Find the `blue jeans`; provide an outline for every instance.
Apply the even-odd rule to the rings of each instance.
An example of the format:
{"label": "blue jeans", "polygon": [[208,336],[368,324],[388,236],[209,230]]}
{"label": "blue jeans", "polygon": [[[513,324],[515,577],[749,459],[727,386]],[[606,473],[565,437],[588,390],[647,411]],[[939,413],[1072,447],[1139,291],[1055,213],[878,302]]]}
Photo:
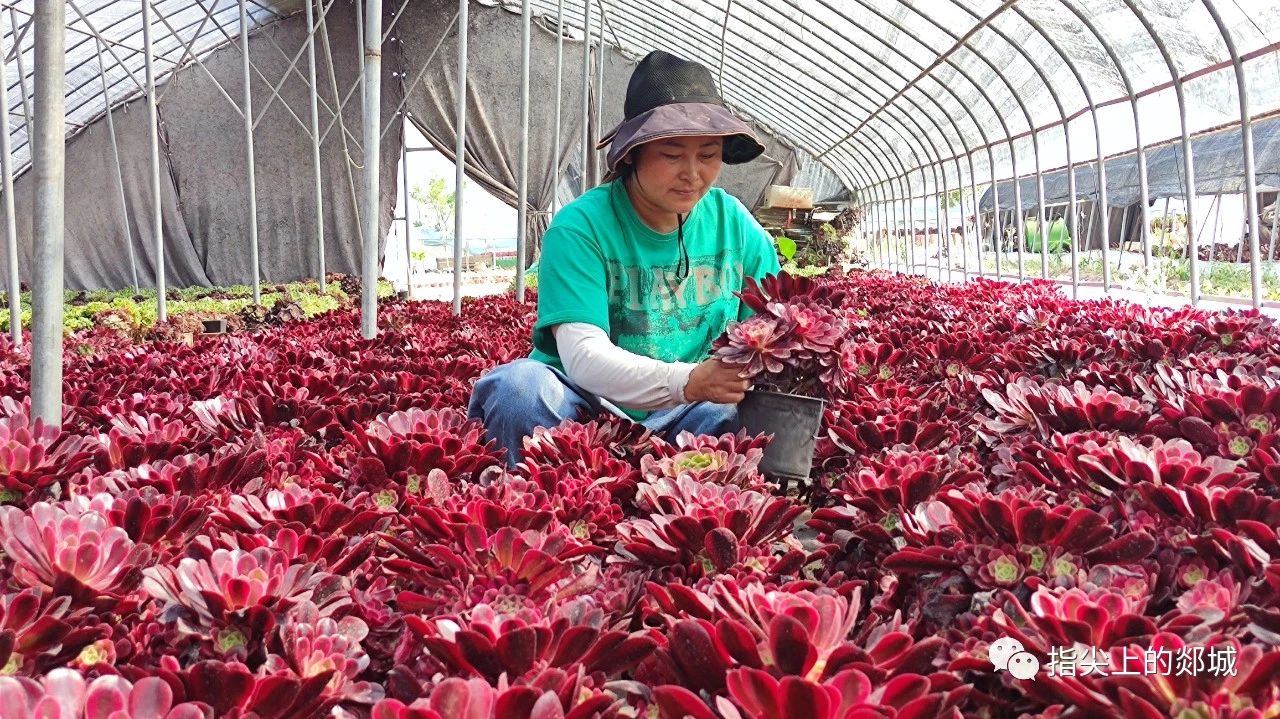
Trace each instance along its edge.
{"label": "blue jeans", "polygon": [[[496,441],[507,454],[509,467],[520,461],[523,438],[530,435],[536,427],[556,427],[565,419],[587,421],[604,412],[628,418],[617,406],[578,387],[564,373],[537,360],[523,358],[495,368],[476,382],[469,404],[468,417],[483,422],[488,438]],[[697,402],[654,412],[641,422],[648,429],[673,436],[682,431],[716,436],[738,430],[736,405]]]}

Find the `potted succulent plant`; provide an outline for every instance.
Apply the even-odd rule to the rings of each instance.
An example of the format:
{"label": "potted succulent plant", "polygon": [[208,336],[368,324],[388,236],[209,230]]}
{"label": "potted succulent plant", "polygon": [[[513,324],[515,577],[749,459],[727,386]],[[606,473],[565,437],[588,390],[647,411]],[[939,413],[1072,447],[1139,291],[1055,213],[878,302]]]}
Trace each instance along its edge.
{"label": "potted succulent plant", "polygon": [[754,383],[738,407],[740,425],[753,434],[764,433],[773,435],[760,464],[761,472],[774,477],[804,481],[809,478],[816,437],[821,426],[827,389],[835,378],[846,323],[837,309],[844,294],[819,285],[810,279],[782,273],[757,282],[750,277],[739,297],[756,313],[742,321],[732,323],[713,345],[713,355],[727,364],[742,365],[742,375]]}

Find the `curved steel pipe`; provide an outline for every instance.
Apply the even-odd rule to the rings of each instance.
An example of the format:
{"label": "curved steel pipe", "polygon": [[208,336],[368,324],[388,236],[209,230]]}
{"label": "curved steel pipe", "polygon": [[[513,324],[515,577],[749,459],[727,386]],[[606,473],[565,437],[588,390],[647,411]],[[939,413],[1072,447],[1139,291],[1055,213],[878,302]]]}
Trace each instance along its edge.
{"label": "curved steel pipe", "polygon": [[1225,43],[1232,61],[1236,78],[1241,121],[1242,149],[1245,173],[1245,191],[1246,211],[1248,216],[1252,304],[1256,308],[1262,307],[1261,266],[1256,177],[1251,118],[1245,69],[1232,35],[1225,25],[1212,0],[1202,0],[1214,21]]}

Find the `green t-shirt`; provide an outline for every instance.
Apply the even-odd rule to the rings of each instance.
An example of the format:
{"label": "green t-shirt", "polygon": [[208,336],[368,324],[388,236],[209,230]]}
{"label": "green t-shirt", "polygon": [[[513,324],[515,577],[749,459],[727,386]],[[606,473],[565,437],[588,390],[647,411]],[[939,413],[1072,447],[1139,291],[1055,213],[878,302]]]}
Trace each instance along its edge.
{"label": "green t-shirt", "polygon": [[[691,211],[682,228],[689,259],[689,274],[683,282],[675,275],[680,256],[676,231],[663,235],[652,230],[636,215],[620,179],[594,188],[558,212],[545,235],[538,265],[538,319],[533,331],[533,358],[562,369],[551,326],[578,321],[602,328],[614,344],[633,353],[667,362],[698,362],[708,358],[712,342],[722,334],[730,321],[744,318],[751,313],[733,293],[742,290],[745,275],[758,278],[781,271],[771,239],[740,201],[719,188],[712,188]],[[643,419],[648,412],[623,408],[632,418]]]}

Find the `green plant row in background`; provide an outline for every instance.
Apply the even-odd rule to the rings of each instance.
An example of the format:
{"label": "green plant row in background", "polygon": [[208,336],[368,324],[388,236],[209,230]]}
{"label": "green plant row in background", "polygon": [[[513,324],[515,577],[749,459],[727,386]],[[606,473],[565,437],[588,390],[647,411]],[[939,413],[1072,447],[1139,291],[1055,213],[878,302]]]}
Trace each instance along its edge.
{"label": "green plant row in background", "polygon": [[[150,287],[136,291],[131,289],[115,290],[69,291],[65,293],[63,325],[65,334],[91,329],[107,314],[117,317],[138,328],[150,328],[156,324],[156,291]],[[187,317],[203,320],[230,317],[252,306],[252,287],[244,285],[226,287],[197,287],[173,289],[166,292],[169,320]],[[263,308],[270,309],[283,299],[297,303],[307,317],[313,317],[336,309],[359,298],[350,298],[337,281],[330,281],[322,294],[316,282],[298,282],[276,285],[262,285],[260,297]],[[0,292],[0,331],[8,332],[10,326],[7,292]],[[29,329],[31,318],[31,292],[24,292],[20,295],[23,329]],[[395,294],[394,286],[386,280],[379,280],[378,297],[384,299]]]}
{"label": "green plant row in background", "polygon": [[[1140,266],[1124,266],[1117,268],[1113,259],[1110,274],[1112,282],[1138,286],[1147,283],[1153,288],[1186,294],[1190,288],[1190,262],[1185,259],[1153,257],[1150,275]],[[1226,297],[1246,298],[1251,296],[1250,265],[1218,262],[1211,263],[1201,260],[1200,265],[1200,288],[1202,294]],[[1280,265],[1263,263],[1262,284],[1264,300],[1280,300]],[[1102,259],[1096,256],[1081,256],[1078,260],[1079,280],[1087,282],[1099,282],[1103,280]],[[1070,280],[1070,255],[1051,255],[1048,264],[1049,278]],[[1040,255],[1027,253],[1024,257],[1023,267],[1026,277],[1040,277]],[[1016,276],[1018,267],[1016,257],[1007,255],[1000,263],[1002,273],[1006,276]],[[984,271],[994,274],[996,260],[988,253],[983,262]]]}

